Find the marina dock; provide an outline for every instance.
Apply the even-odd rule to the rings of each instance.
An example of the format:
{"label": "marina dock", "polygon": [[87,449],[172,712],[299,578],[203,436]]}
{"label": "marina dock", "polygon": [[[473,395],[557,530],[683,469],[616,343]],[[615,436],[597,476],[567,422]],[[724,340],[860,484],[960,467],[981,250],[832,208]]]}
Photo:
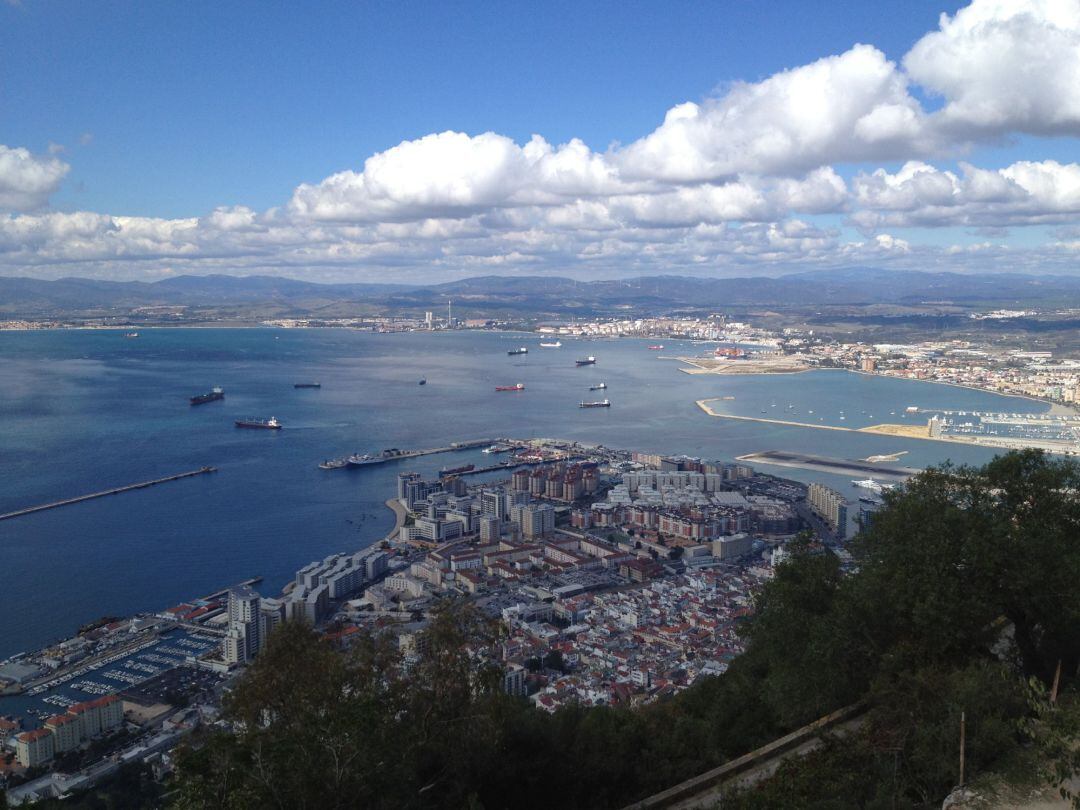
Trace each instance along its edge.
{"label": "marina dock", "polygon": [[163,483],[215,472],[217,468],[210,466],[206,466],[196,470],[184,472],[151,480],[118,487],[26,508],[6,513],[0,515],[0,520],[6,520],[37,512],[48,510],[120,493],[151,487]]}

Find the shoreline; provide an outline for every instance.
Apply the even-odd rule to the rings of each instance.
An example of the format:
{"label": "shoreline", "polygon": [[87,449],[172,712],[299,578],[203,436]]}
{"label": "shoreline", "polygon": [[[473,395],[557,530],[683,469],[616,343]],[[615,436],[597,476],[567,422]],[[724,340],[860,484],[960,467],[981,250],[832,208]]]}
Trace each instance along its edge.
{"label": "shoreline", "polygon": [[1060,403],[1026,394],[1004,392],[993,389],[980,387],[968,384],[951,382],[939,380],[924,380],[879,373],[862,371],[857,369],[834,369],[850,373],[872,377],[901,380],[902,381],[934,384],[947,386],[984,393],[994,394],[998,396],[1016,398],[1047,405],[1049,409],[1045,415],[1060,416],[1076,416],[1080,410],[1064,403]]}
{"label": "shoreline", "polygon": [[838,431],[888,437],[898,439],[913,439],[1008,451],[1028,448],[1039,449],[1055,455],[1071,455],[1067,448],[1041,447],[1037,445],[1017,443],[982,442],[963,438],[919,435],[911,429],[915,426],[884,424],[855,428],[832,425],[806,423],[766,418],[742,416],[718,413],[708,405],[721,399],[714,397],[694,401],[696,405],[708,416],[722,419],[779,425],[791,427]]}

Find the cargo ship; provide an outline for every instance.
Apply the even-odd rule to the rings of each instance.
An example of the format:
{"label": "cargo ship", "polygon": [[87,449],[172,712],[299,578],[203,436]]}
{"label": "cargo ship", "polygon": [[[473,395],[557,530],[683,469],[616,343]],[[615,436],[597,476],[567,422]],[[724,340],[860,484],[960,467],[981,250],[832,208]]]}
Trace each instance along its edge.
{"label": "cargo ship", "polygon": [[500,392],[508,392],[521,391],[525,389],[525,385],[522,383],[518,383],[513,385],[497,386],[495,387],[495,391]]}
{"label": "cargo ship", "polygon": [[203,394],[190,397],[190,405],[200,405],[210,402],[224,399],[224,393],[222,388],[218,387],[214,387],[210,392]]}
{"label": "cargo ship", "polygon": [[589,391],[607,390],[607,386],[605,382],[602,382],[596,385],[590,386]]}
{"label": "cargo ship", "polygon": [[575,360],[576,366],[581,366],[594,365],[596,362],[596,358],[593,356],[588,356],[587,358]]}
{"label": "cargo ship", "polygon": [[439,476],[443,477],[462,473],[469,472],[475,469],[475,464],[468,464],[463,466],[452,468],[444,468],[439,472]]}
{"label": "cargo ship", "polygon": [[514,350],[510,350],[506,353],[511,356],[527,354],[529,350],[525,347],[520,347]]}
{"label": "cargo ship", "polygon": [[608,399],[605,399],[601,401],[588,402],[582,401],[579,406],[581,408],[603,408],[610,407],[611,403]]}
{"label": "cargo ship", "polygon": [[562,346],[561,341],[556,341],[554,342],[540,342],[540,347],[547,348],[558,348]]}
{"label": "cargo ship", "polygon": [[318,465],[319,468],[325,470],[335,470],[344,468],[348,466],[348,460],[344,458],[337,459],[328,459]]}
{"label": "cargo ship", "polygon": [[282,425],[274,416],[267,419],[253,418],[235,420],[236,427],[243,428],[265,429],[276,430],[281,429]]}
{"label": "cargo ship", "polygon": [[295,389],[316,389],[321,388],[321,383],[317,382],[309,382],[305,383],[295,383],[294,386]]}

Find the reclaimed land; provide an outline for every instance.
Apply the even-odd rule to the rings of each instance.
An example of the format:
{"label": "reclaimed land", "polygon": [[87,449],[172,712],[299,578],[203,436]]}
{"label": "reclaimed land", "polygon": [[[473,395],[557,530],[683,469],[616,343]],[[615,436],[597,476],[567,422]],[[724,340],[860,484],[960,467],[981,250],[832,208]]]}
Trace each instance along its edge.
{"label": "reclaimed land", "polygon": [[726,374],[788,374],[799,373],[810,370],[810,366],[798,359],[790,356],[781,356],[744,360],[729,360],[707,357],[690,357],[680,356],[672,358],[690,367],[678,369],[685,373],[694,375],[711,374],[721,375]]}
{"label": "reclaimed land", "polygon": [[907,478],[922,471],[914,468],[885,466],[877,463],[860,460],[839,459],[774,450],[752,453],[738,456],[737,460],[755,463],[762,463],[793,468],[806,469],[836,474],[851,475],[866,475],[882,477]]}

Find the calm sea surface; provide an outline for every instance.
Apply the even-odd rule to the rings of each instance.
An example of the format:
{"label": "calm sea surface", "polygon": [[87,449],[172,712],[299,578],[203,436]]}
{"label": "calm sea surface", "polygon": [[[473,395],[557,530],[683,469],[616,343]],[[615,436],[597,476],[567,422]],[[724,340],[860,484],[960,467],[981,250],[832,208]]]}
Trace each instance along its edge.
{"label": "calm sea surface", "polygon": [[[393,521],[385,505],[400,470],[432,474],[444,467],[492,460],[477,450],[395,462],[360,470],[321,471],[315,466],[325,458],[392,447],[418,448],[483,437],[563,437],[652,452],[683,453],[724,460],[749,452],[782,449],[848,458],[907,450],[901,464],[918,467],[946,460],[981,463],[993,453],[949,444],[717,419],[704,415],[693,402],[704,397],[735,396],[719,404],[732,414],[855,426],[901,419],[905,406],[1025,412],[1046,410],[1040,403],[944,386],[827,371],[795,375],[703,377],[687,376],[657,354],[699,353],[702,348],[666,340],[664,352],[647,351],[647,340],[564,341],[561,349],[542,349],[536,336],[482,333],[376,335],[338,330],[158,330],[129,339],[114,331],[0,332],[0,512],[210,465],[220,472],[0,522],[0,658],[68,635],[88,619],[162,608],[256,575],[266,578],[259,590],[274,595],[300,565],[333,552],[357,549],[385,536]],[[804,481],[818,480],[854,495],[849,478],[761,465],[760,469]],[[285,426],[281,431],[237,430],[233,419],[277,416]],[[611,409],[580,410],[578,401],[598,397],[587,386],[606,381]],[[225,401],[190,407],[187,398],[219,384],[226,390]],[[526,383],[523,393],[493,393],[495,384]],[[576,369],[573,359],[593,354],[598,365]],[[322,389],[293,389],[294,382],[321,381]],[[528,345],[528,356],[509,357],[506,350]]]}

